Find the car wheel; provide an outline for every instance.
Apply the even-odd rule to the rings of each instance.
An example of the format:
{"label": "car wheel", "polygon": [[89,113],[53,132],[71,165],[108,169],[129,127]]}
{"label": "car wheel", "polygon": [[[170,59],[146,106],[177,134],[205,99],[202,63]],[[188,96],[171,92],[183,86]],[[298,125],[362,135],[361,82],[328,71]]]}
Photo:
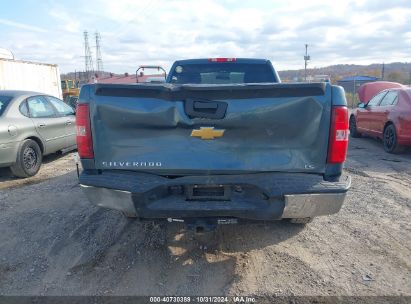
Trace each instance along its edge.
{"label": "car wheel", "polygon": [[404,147],[399,145],[398,142],[395,126],[392,123],[385,128],[384,133],[383,142],[384,146],[384,150],[389,153],[394,153],[394,154],[403,152],[404,151]]}
{"label": "car wheel", "polygon": [[17,177],[23,177],[21,178],[33,176],[39,171],[42,161],[42,153],[40,148],[38,144],[32,140],[28,139],[23,141],[18,152],[15,164],[10,167],[12,173]]}
{"label": "car wheel", "polygon": [[349,125],[350,135],[351,137],[356,138],[361,137],[361,134],[358,132],[356,124],[355,117],[352,115],[350,118]]}
{"label": "car wheel", "polygon": [[299,224],[304,225],[309,223],[314,219],[310,217],[305,217],[307,218],[293,218],[289,219],[289,222],[293,224]]}

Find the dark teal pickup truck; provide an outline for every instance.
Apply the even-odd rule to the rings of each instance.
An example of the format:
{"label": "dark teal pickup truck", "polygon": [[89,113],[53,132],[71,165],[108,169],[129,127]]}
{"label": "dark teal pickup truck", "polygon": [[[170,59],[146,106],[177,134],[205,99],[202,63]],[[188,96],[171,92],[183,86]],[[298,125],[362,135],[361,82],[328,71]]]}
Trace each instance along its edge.
{"label": "dark teal pickup truck", "polygon": [[348,115],[343,88],[326,83],[310,83],[282,84],[270,61],[258,59],[214,58],[176,61],[173,65],[165,83],[125,85],[111,84],[95,84],[82,86],[77,111],[77,142],[83,170],[80,176],[81,187],[89,200],[99,206],[120,210],[127,216],[153,220],[181,221],[198,230],[213,228],[218,224],[236,223],[245,220],[269,220],[289,219],[293,222],[304,223],[316,216],[333,214],[340,210],[350,185],[350,177],[341,177],[348,146]]}

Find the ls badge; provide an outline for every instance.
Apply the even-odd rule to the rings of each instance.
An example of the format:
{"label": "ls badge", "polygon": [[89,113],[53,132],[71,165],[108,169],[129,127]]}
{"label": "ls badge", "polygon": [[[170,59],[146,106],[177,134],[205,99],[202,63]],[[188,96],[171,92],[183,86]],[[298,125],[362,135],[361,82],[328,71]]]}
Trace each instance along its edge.
{"label": "ls badge", "polygon": [[210,140],[221,137],[224,135],[225,130],[215,130],[214,127],[200,127],[200,129],[194,130],[192,130],[191,135],[193,137],[198,137],[204,140]]}

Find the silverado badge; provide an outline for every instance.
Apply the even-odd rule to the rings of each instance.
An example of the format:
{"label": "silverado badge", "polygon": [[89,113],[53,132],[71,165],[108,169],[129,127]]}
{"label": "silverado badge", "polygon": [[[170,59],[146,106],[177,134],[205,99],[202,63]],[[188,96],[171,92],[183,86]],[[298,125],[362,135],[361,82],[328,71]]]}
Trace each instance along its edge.
{"label": "silverado badge", "polygon": [[192,130],[191,135],[193,137],[198,137],[204,140],[209,140],[221,137],[224,135],[225,130],[215,130],[214,127],[202,127],[198,130]]}

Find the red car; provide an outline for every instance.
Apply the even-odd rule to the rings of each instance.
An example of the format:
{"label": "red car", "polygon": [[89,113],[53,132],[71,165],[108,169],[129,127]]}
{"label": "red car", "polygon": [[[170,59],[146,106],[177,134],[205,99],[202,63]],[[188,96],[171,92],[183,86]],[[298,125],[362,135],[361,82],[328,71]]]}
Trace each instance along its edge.
{"label": "red car", "polygon": [[[391,153],[399,153],[403,151],[405,146],[411,146],[411,88],[403,86],[384,90],[377,94],[368,101],[361,99],[361,93],[368,90],[359,90],[360,100],[363,100],[351,114],[349,123],[350,133],[352,137],[359,137],[362,135],[366,135],[377,138],[382,139],[385,151]],[[375,82],[374,84],[366,84],[377,86]]]}

